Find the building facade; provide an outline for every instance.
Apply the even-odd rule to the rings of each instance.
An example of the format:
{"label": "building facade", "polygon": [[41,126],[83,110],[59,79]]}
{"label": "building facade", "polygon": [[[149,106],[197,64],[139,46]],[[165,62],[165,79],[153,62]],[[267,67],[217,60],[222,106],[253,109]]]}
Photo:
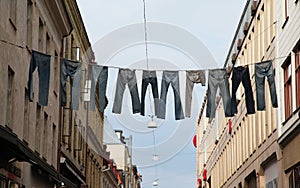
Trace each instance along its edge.
{"label": "building facade", "polygon": [[[72,185],[71,182],[59,173],[58,165],[59,161],[58,156],[60,120],[59,115],[60,98],[59,97],[59,70],[60,65],[59,57],[63,45],[62,41],[64,36],[69,34],[72,29],[72,24],[64,1],[45,1],[27,0],[23,1],[15,0],[5,0],[0,2],[0,53],[1,61],[0,65],[1,71],[0,77],[3,82],[0,87],[0,95],[2,99],[0,110],[0,143],[0,165],[0,187],[52,187],[59,186],[61,182]],[[39,75],[37,70],[32,74],[33,86],[33,97],[29,96],[29,89],[27,83],[31,56],[34,50],[42,53],[51,55],[48,105],[41,105],[39,99]]]}
{"label": "building facade", "polygon": [[[243,67],[243,69],[249,69],[251,86],[253,92],[255,108],[255,114],[247,114],[246,103],[246,94],[242,82],[236,91],[237,103],[237,113],[232,117],[225,118],[223,104],[221,97],[217,97],[216,117],[210,122],[205,116],[207,105],[206,97],[201,110],[197,127],[197,174],[199,181],[205,187],[234,187],[238,188],[245,187],[249,188],[262,187],[285,187],[281,178],[282,152],[280,147],[277,141],[279,132],[280,121],[278,115],[282,108],[282,104],[278,104],[278,108],[273,107],[270,96],[269,85],[267,79],[263,85],[265,89],[265,110],[258,111],[256,106],[258,100],[255,79],[255,73],[254,64],[271,60],[273,68],[270,72],[275,72],[275,82],[277,94],[281,88],[279,71],[282,69],[277,63],[278,51],[282,47],[277,43],[280,40],[277,34],[280,24],[277,20],[276,14],[278,13],[276,2],[271,0],[257,0],[259,1],[248,0],[246,4],[224,65],[229,73],[230,92],[232,84],[232,67]],[[278,102],[281,98],[277,95]]]}
{"label": "building facade", "polygon": [[[0,95],[3,99],[0,112],[0,188],[17,187],[37,187],[50,188],[57,187],[80,188],[84,187],[105,188],[109,187],[114,188],[118,186],[118,176],[117,167],[106,172],[105,167],[106,163],[104,159],[109,159],[109,154],[103,144],[103,113],[99,109],[98,99],[96,102],[96,111],[89,110],[90,76],[91,65],[94,61],[94,56],[76,1],[68,0],[39,1],[35,0],[5,0],[0,2],[0,56],[1,61],[0,65],[1,71],[0,77],[3,82],[0,86]],[[62,94],[61,83],[62,59],[81,63],[80,70],[81,74],[79,105],[79,109],[71,109],[71,102],[72,84],[69,76],[66,81],[66,104],[62,107],[61,98]],[[41,105],[40,101],[41,89],[42,75],[47,74],[38,67],[33,73],[33,96],[29,95],[28,74],[31,64],[31,58],[36,51],[50,58],[48,104]]]}
{"label": "building facade", "polygon": [[278,80],[279,90],[278,95],[281,107],[278,113],[278,142],[282,150],[282,154],[280,172],[281,187],[289,187],[294,188],[300,186],[300,158],[298,146],[300,142],[300,137],[299,133],[300,129],[300,58],[300,25],[299,21],[300,17],[300,3],[297,1],[282,1],[278,0],[276,3],[276,11],[280,13],[277,14],[278,26],[278,45],[279,47],[277,53],[279,58],[277,60],[278,68]]}

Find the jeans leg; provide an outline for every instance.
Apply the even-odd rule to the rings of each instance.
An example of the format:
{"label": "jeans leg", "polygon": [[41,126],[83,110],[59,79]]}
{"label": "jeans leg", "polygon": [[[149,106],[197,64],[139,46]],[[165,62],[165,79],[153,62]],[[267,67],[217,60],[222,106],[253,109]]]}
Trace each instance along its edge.
{"label": "jeans leg", "polygon": [[116,87],[116,89],[114,101],[112,112],[115,113],[120,114],[121,112],[121,111],[123,96],[125,88],[126,81],[124,80],[125,74],[124,76],[122,72],[120,68],[118,75]]}
{"label": "jeans leg", "polygon": [[101,81],[99,80],[98,79],[99,75],[101,71],[102,67],[101,67],[94,65],[92,66],[91,83],[90,104],[90,108],[91,110],[95,110],[95,99],[96,93],[95,93],[97,82],[97,81]]}
{"label": "jeans leg", "polygon": [[46,106],[48,103],[49,90],[50,74],[50,57],[43,57],[41,61],[38,64],[39,82],[39,101],[40,105]]}
{"label": "jeans leg", "polygon": [[233,68],[232,79],[232,92],[231,107],[231,111],[232,115],[236,114],[237,112],[237,104],[236,93],[241,81],[241,80],[238,74],[238,71]]}
{"label": "jeans leg", "polygon": [[171,82],[172,88],[173,88],[175,103],[175,119],[178,120],[184,119],[184,116],[181,102],[180,95],[179,80],[179,76],[177,76],[176,80]]}
{"label": "jeans leg", "polygon": [[158,109],[158,105],[159,99],[158,90],[157,77],[152,77],[151,80],[150,85],[151,83],[153,98],[154,100],[155,114],[157,116]]}
{"label": "jeans leg", "polygon": [[224,77],[224,80],[223,81],[219,83],[220,89],[220,90],[222,97],[224,107],[225,117],[232,117],[231,108],[231,99],[229,89],[228,74],[226,73]]}
{"label": "jeans leg", "polygon": [[252,88],[251,83],[249,70],[250,69],[246,68],[243,73],[242,78],[242,83],[244,87],[245,91],[245,98],[246,102],[247,114],[254,114],[255,112],[254,101]]}
{"label": "jeans leg", "polygon": [[108,77],[108,67],[102,67],[102,71],[101,69],[99,80],[98,78],[99,84],[99,101],[100,111],[103,112],[104,112],[105,104],[106,102],[105,101],[107,85]]}
{"label": "jeans leg", "polygon": [[147,87],[149,83],[149,78],[143,78],[142,81],[141,97],[141,115],[144,116],[145,114],[145,98]]}
{"label": "jeans leg", "polygon": [[186,117],[190,117],[191,115],[191,109],[192,93],[193,90],[194,84],[189,78],[187,74],[186,76],[186,89],[185,104],[185,115]]}
{"label": "jeans leg", "polygon": [[33,100],[33,73],[35,70],[37,66],[35,61],[34,59],[35,51],[33,51],[32,54],[30,62],[29,73],[28,85],[29,97],[29,101],[32,102]]}
{"label": "jeans leg", "polygon": [[275,81],[274,74],[272,66],[270,71],[272,71],[271,74],[268,74],[268,78],[267,76],[269,87],[270,93],[272,105],[274,108],[278,107],[278,104],[276,90]]}
{"label": "jeans leg", "polygon": [[256,94],[257,106],[257,110],[261,111],[264,110],[265,110],[265,75],[260,71],[258,66],[256,64],[255,67],[255,73],[256,89]]}
{"label": "jeans leg", "polygon": [[128,83],[128,86],[130,91],[132,102],[132,107],[133,113],[137,113],[141,112],[141,105],[140,101],[139,96],[137,85],[137,82],[135,73],[132,73],[132,76]]}
{"label": "jeans leg", "polygon": [[81,72],[81,66],[79,66],[76,72],[71,78],[71,109],[78,110],[79,106],[80,91],[81,75],[82,75]]}
{"label": "jeans leg", "polygon": [[208,83],[208,95],[207,102],[206,117],[213,118],[215,117],[215,110],[216,112],[215,102],[216,94],[218,86],[218,83],[216,79],[212,77],[213,72],[209,72]]}
{"label": "jeans leg", "polygon": [[165,119],[166,107],[166,98],[170,82],[168,79],[168,82],[167,82],[165,74],[163,72],[161,87],[161,93],[159,103],[159,107],[157,117],[161,119]]}

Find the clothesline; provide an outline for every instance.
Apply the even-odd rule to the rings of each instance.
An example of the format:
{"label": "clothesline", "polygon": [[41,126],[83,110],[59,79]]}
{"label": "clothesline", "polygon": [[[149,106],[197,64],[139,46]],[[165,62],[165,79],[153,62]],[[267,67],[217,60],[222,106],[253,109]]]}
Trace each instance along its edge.
{"label": "clothesline", "polygon": [[[1,39],[0,38],[0,42],[11,45],[17,47],[21,49],[25,49],[31,51],[33,50],[27,47],[27,46],[25,47],[21,45],[15,44],[5,40]],[[117,69],[126,69],[126,68],[118,66],[110,65],[100,65],[93,63],[86,63],[93,66],[100,66]],[[172,71],[183,71],[196,70],[200,70],[207,71],[215,69],[223,69],[221,68],[212,68],[208,69],[202,68],[204,69],[172,69]],[[289,55],[277,57],[271,58],[273,59],[263,60],[266,61],[272,61],[280,59],[284,59],[285,58],[290,57],[294,54],[289,54]],[[159,69],[155,70],[150,69],[132,68],[131,69],[131,70],[135,70],[142,71],[146,70],[153,71],[164,71],[163,69]],[[247,63],[240,66],[245,66],[254,65],[254,64],[262,62],[263,61],[259,61],[255,62]],[[65,58],[60,56],[49,54],[47,55],[51,55],[49,56],[62,59],[67,59]],[[300,54],[300,52],[296,52],[298,53],[293,53],[296,54]],[[70,60],[73,61],[75,60]],[[42,51],[41,53],[43,53]]]}

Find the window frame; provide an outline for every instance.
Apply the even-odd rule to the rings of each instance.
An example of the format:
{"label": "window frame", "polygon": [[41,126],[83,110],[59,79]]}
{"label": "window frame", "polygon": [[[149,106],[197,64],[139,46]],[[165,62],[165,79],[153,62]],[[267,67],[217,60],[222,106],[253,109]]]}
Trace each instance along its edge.
{"label": "window frame", "polygon": [[284,93],[285,111],[285,119],[288,119],[292,114],[292,108],[293,104],[292,91],[293,88],[292,83],[292,69],[291,56],[289,56],[285,61],[282,67],[284,72]]}

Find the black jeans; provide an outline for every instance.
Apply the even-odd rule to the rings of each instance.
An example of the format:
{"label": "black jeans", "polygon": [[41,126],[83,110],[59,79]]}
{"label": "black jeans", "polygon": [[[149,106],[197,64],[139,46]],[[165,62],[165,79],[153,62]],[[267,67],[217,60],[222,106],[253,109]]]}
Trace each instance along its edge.
{"label": "black jeans", "polygon": [[251,84],[250,75],[248,67],[238,66],[240,67],[234,67],[232,71],[232,94],[231,105],[232,115],[236,114],[237,113],[237,109],[236,92],[241,82],[244,88],[245,92],[245,98],[246,102],[247,114],[254,114],[255,112],[254,101],[252,88]]}
{"label": "black jeans", "polygon": [[175,102],[175,119],[177,120],[184,119],[184,116],[181,101],[180,96],[179,79],[179,75],[178,71],[164,71],[163,73],[161,87],[161,93],[158,112],[157,117],[163,119],[165,119],[166,107],[166,99],[169,85],[171,84],[173,89]]}
{"label": "black jeans", "polygon": [[33,72],[34,72],[36,68],[38,68],[39,84],[39,104],[45,106],[49,105],[48,104],[49,87],[50,77],[50,68],[51,56],[46,54],[41,53],[36,51],[32,51],[32,54],[30,62],[29,75],[28,85],[29,95],[29,99],[32,103],[33,99]]}
{"label": "black jeans", "polygon": [[62,62],[61,73],[61,105],[64,106],[66,105],[66,83],[68,75],[70,77],[71,93],[71,103],[70,108],[76,110],[78,110],[79,106],[80,91],[81,71],[81,62],[73,61],[65,59],[64,58]]}
{"label": "black jeans", "polygon": [[158,95],[158,90],[157,79],[156,72],[154,71],[143,71],[142,81],[142,85],[141,102],[141,115],[145,116],[145,97],[147,88],[150,83],[152,87],[152,92],[154,100],[155,111],[155,115],[157,115],[158,105],[159,96]]}
{"label": "black jeans", "polygon": [[277,106],[278,108],[277,96],[276,91],[275,80],[274,75],[275,77],[274,70],[272,65],[272,61],[264,61],[266,62],[256,63],[255,66],[255,75],[256,85],[257,105],[257,110],[261,111],[264,110],[265,110],[265,77],[267,77],[271,98],[272,106],[276,108]]}
{"label": "black jeans", "polygon": [[104,112],[105,104],[106,90],[107,86],[108,74],[108,67],[104,66],[92,65],[91,87],[90,104],[90,108],[91,110],[95,110],[95,104],[96,88],[97,82],[98,84],[98,92],[100,111],[103,112]]}
{"label": "black jeans", "polygon": [[216,107],[216,95],[218,87],[220,89],[220,93],[222,97],[225,115],[225,117],[230,117],[232,116],[231,111],[231,99],[229,89],[228,74],[226,70],[224,69],[212,69],[214,70],[209,70],[208,83],[208,94],[206,114],[206,117],[213,118],[215,117]]}
{"label": "black jeans", "polygon": [[124,93],[126,84],[128,84],[128,87],[131,95],[132,103],[132,107],[133,113],[138,113],[140,112],[140,108],[141,106],[138,92],[137,83],[136,77],[135,70],[125,69],[119,69],[119,70],[116,87],[115,97],[114,101],[113,108],[112,112],[115,113],[119,114],[121,113],[122,103]]}

